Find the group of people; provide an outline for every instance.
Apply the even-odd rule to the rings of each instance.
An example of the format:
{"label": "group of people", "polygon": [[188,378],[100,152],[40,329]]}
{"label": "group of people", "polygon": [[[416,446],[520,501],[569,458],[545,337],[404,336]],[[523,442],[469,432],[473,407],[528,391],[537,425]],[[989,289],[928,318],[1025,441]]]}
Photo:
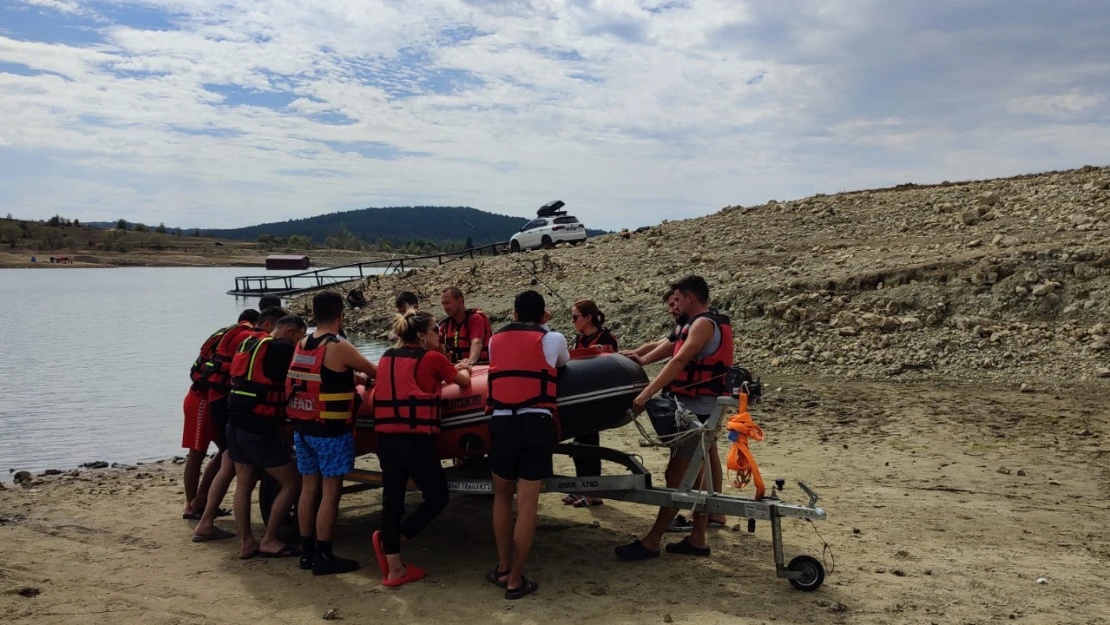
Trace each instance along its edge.
{"label": "group of people", "polygon": [[[198,520],[191,540],[201,542],[239,537],[240,559],[300,557],[300,567],[319,575],[356,571],[359,562],[334,555],[332,547],[343,477],[354,468],[355,450],[352,426],[356,402],[356,385],[376,376],[377,367],[340,336],[345,305],[342,296],[327,291],[313,301],[314,333],[308,334],[305,320],[282,309],[278,297],[264,297],[260,303],[261,313],[253,309],[242,312],[236,325],[218,330],[205,341],[191,371],[192,384],[185,400],[185,429],[182,445],[189,449],[185,470],[186,507],[182,517]],[[251,530],[251,498],[256,485],[265,473],[279,485],[263,536],[257,541]],[[296,501],[300,538],[300,546],[281,541],[278,531]],[[283,435],[281,427],[287,417],[294,423],[295,460]],[[236,534],[215,526],[216,518],[234,514]],[[237,485],[232,512],[220,506],[233,479]],[[201,466],[212,441],[220,451],[201,474]]]}
{"label": "group of people", "polygon": [[[384,586],[400,586],[423,578],[426,571],[401,559],[401,546],[418,536],[448,505],[448,482],[435,447],[442,411],[441,390],[446,383],[468,387],[474,364],[488,363],[489,465],[494,484],[493,525],[499,562],[485,577],[511,600],[527,596],[540,587],[523,573],[535,532],[541,482],[553,474],[558,370],[570,361],[570,349],[597,347],[618,352],[618,342],[605,325],[605,316],[591,300],[576,301],[570,312],[576,333],[571,346],[564,335],[547,327],[551,317],[542,294],[529,290],[515,296],[512,322],[495,332],[483,311],[467,307],[461,290],[451,287],[442,292],[443,321],[420,309],[416,294],[400,293],[393,328],[397,343],[374,365],[341,337],[345,297],[326,291],[313,297],[313,334],[302,318],[285,313],[277,298],[261,300],[258,310],[243,311],[237,324],[217,331],[205,341],[191,371],[192,385],[185,401],[185,518],[197,519],[193,542],[239,537],[239,558],[300,557],[300,567],[319,575],[356,571],[359,562],[334,555],[332,545],[343,477],[354,468],[353,427],[357,384],[373,384],[373,422],[382,480],[382,528],[371,537]],[[661,390],[678,397],[692,412],[706,418],[720,396],[728,394],[720,374],[732,365],[732,334],[728,318],[708,308],[709,290],[704,278],[691,276],[672,284],[663,298],[677,325],[669,337],[620,353],[644,365],[670,358],[668,363],[633,402],[636,413]],[[688,521],[671,509],[661,509],[651,530],[640,539],[615,549],[623,561],[659,557],[665,531],[690,532],[683,540],[665,546],[667,552],[708,557],[706,530],[725,521],[697,513]],[[251,534],[251,494],[263,473],[279,485],[261,541]],[[691,462],[697,442],[673,446],[666,473],[667,486],[677,487]],[[214,520],[229,513],[220,506],[233,477],[237,483],[233,508],[236,535],[217,527]],[[282,542],[278,530],[296,501],[300,546]],[[710,448],[710,477],[719,493],[723,480],[716,445]],[[600,460],[574,459],[580,477],[601,475]],[[422,502],[406,517],[404,501],[410,480],[422,493]],[[603,504],[597,497],[567,496],[563,502],[578,508]],[[294,426],[295,459],[280,429],[287,416]],[[201,471],[210,440],[221,452]],[[576,444],[599,446],[599,433],[577,438]]]}

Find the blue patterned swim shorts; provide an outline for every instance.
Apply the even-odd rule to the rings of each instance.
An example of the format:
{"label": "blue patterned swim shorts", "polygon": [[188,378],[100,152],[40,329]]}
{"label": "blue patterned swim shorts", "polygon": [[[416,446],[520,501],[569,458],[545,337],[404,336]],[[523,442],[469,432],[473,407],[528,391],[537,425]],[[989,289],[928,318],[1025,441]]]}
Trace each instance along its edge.
{"label": "blue patterned swim shorts", "polygon": [[337,437],[323,437],[309,436],[296,432],[294,436],[298,471],[303,475],[313,475],[318,474],[326,478],[342,477],[353,469],[355,457],[355,443],[353,435],[349,432]]}

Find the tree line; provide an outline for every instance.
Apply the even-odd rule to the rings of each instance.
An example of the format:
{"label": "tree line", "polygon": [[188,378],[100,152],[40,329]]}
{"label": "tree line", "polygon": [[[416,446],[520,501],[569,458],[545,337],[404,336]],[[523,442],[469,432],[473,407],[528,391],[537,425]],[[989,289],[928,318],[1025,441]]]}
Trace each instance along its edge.
{"label": "tree line", "polygon": [[[0,244],[12,249],[21,248],[44,251],[65,249],[70,250],[88,249],[93,250],[126,252],[134,248],[160,250],[176,247],[174,241],[186,236],[180,228],[167,228],[163,222],[153,228],[141,223],[131,224],[122,219],[117,222],[115,229],[107,230],[58,215],[45,220],[17,220],[9,213],[0,225]],[[201,237],[200,229],[195,229],[190,236]]]}
{"label": "tree line", "polygon": [[383,239],[373,242],[368,242],[351,232],[341,221],[334,234],[325,238],[322,245],[315,242],[308,236],[297,234],[287,236],[276,236],[266,233],[259,234],[255,240],[267,249],[274,250],[282,248],[305,249],[333,249],[371,252],[417,254],[425,254],[459,252],[476,247],[473,238],[468,236],[465,240],[450,240],[444,241],[428,240],[417,238],[396,246],[390,239]]}

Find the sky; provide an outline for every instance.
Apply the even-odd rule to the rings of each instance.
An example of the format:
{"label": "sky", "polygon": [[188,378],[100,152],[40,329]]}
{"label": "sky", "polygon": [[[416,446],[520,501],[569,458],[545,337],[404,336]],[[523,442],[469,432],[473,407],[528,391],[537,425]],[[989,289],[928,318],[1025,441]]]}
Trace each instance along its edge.
{"label": "sky", "polygon": [[618,229],[713,213],[723,207],[905,183],[972,179],[1110,163],[1110,4],[1105,0],[774,0],[0,0],[0,213],[41,220],[56,213],[86,221],[123,219],[183,226],[232,227],[372,206],[459,205],[526,217],[545,202],[559,198],[590,227]]}

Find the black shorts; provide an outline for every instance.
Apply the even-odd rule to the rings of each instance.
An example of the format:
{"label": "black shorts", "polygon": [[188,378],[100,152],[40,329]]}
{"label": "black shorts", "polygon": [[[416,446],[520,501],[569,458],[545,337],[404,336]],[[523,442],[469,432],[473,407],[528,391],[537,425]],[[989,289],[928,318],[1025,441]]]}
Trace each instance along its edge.
{"label": "black shorts", "polygon": [[531,481],[540,481],[553,475],[553,454],[556,441],[556,429],[553,417],[546,415],[523,413],[525,414],[493,416],[490,425],[491,450],[489,456],[490,468],[493,474],[505,480],[514,481],[520,479]]}
{"label": "black shorts", "polygon": [[250,465],[263,469],[280,467],[291,462],[293,458],[288,445],[276,427],[264,432],[248,431],[230,423],[226,428],[227,449],[229,458],[236,463]]}
{"label": "black shorts", "polygon": [[216,400],[209,400],[209,416],[212,423],[214,435],[214,442],[220,452],[227,450],[226,432],[229,417],[227,397]]}

